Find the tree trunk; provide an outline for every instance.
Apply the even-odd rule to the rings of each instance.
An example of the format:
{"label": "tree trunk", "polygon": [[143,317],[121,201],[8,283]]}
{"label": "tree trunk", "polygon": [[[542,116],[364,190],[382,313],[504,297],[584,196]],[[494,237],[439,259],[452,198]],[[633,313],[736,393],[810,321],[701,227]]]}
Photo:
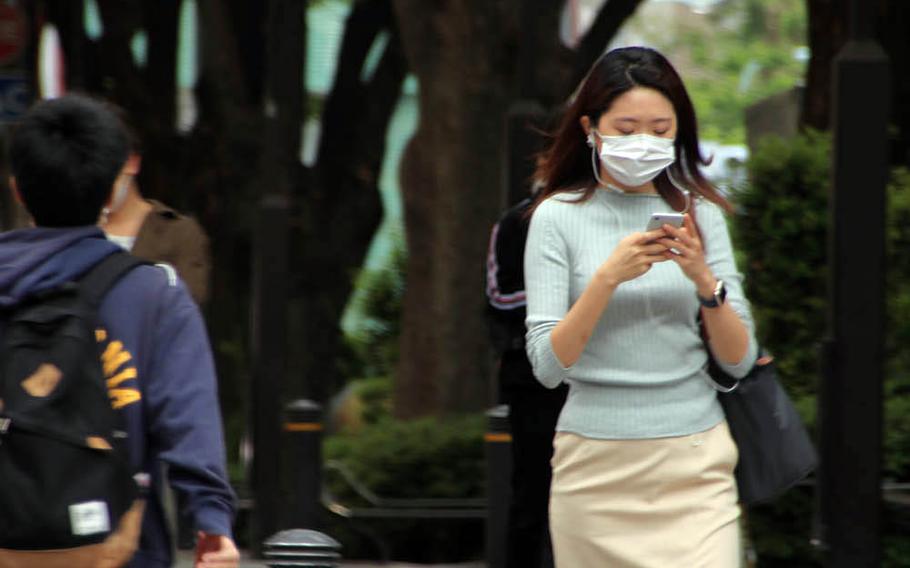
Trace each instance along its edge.
{"label": "tree trunk", "polygon": [[517,99],[524,101],[535,101],[548,108],[562,103],[571,87],[574,52],[562,43],[560,35],[560,18],[566,4],[566,0],[522,0],[518,6],[520,17],[519,31],[515,34],[518,39],[517,64]]}
{"label": "tree trunk", "polygon": [[559,41],[559,15],[564,2],[519,0],[431,3],[420,0],[395,0],[406,52],[420,84],[420,124],[405,152],[401,172],[408,250],[407,289],[403,305],[400,359],[394,394],[394,413],[402,418],[479,409],[491,403],[491,356],[483,314],[484,302],[482,271],[489,231],[503,201],[504,135],[506,114],[511,104],[519,99],[558,108],[565,102],[589,66],[602,54],[613,35],[642,0],[611,0],[600,12],[576,53],[567,48]]}
{"label": "tree trunk", "polygon": [[890,58],[891,66],[892,96],[891,100],[892,110],[892,124],[896,127],[892,141],[892,164],[910,164],[910,75],[907,71],[910,60],[910,8],[910,3],[898,0],[890,0],[880,20],[881,42]]}
{"label": "tree trunk", "polygon": [[180,2],[173,0],[144,0],[142,8],[143,26],[148,38],[147,62],[142,72],[142,113],[133,118],[138,123],[143,142],[143,165],[139,181],[143,191],[176,207],[184,209],[188,205],[183,191],[173,183],[173,176],[168,170],[179,160],[183,145],[175,129],[177,110],[176,100],[177,90],[176,75]]}
{"label": "tree trunk", "polygon": [[491,360],[486,330],[482,316],[484,303],[482,269],[490,226],[499,210],[504,118],[512,93],[515,38],[508,31],[518,32],[515,3],[504,0],[482,0],[442,3],[417,0],[394,1],[406,53],[420,84],[420,123],[403,156],[401,176],[409,258],[403,314],[400,360],[394,394],[395,415],[406,418],[439,413],[478,410],[489,404]]}
{"label": "tree trunk", "polygon": [[573,77],[569,89],[574,89],[586,75],[589,69],[600,57],[605,51],[609,42],[615,35],[628,18],[632,16],[643,0],[609,0],[602,7],[588,31],[579,44],[574,64]]}
{"label": "tree trunk", "polygon": [[[97,4],[103,25],[103,33],[99,40],[86,54],[92,64],[85,67],[94,73],[88,77],[87,86],[93,93],[102,95],[128,110],[139,119],[146,109],[145,96],[145,83],[138,68],[133,59],[131,41],[134,35],[142,29],[142,7],[139,0],[98,0]],[[140,137],[143,129],[139,125]]]}
{"label": "tree trunk", "polygon": [[807,71],[801,125],[827,131],[830,121],[831,74],[833,59],[843,46],[848,34],[848,18],[849,2],[845,0],[807,0],[809,24],[809,45],[811,53]]}
{"label": "tree trunk", "polygon": [[[806,87],[800,124],[822,130],[830,129],[831,88],[831,72],[834,59],[845,44],[849,34],[850,1],[846,0],[807,0],[809,15],[809,44],[811,55],[807,71]],[[875,29],[875,38],[889,55],[892,71],[891,122],[892,164],[905,164],[910,158],[910,76],[905,71],[910,60],[910,40],[906,30],[910,24],[910,6],[906,1],[892,0],[877,0],[878,12]]]}
{"label": "tree trunk", "polygon": [[[299,329],[303,347],[292,351],[292,372],[302,377],[303,394],[323,402],[337,390],[339,383],[336,365],[341,336],[339,321],[352,292],[354,275],[361,266],[383,214],[378,187],[388,125],[398,100],[407,68],[389,0],[364,0],[354,4],[346,24],[334,84],[323,109],[318,160],[310,176],[310,182],[299,194],[298,234],[293,238],[298,250],[294,256],[300,266],[295,305],[295,327]],[[364,76],[362,69],[372,46],[381,33],[388,34],[388,43],[372,76]]]}

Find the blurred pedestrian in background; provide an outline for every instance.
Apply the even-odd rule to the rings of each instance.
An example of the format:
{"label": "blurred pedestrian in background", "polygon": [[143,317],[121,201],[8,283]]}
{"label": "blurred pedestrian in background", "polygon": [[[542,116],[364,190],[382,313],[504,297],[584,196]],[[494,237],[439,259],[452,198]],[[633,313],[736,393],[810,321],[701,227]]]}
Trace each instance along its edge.
{"label": "blurred pedestrian in background", "polygon": [[499,357],[498,384],[500,403],[509,404],[509,421],[512,440],[512,495],[509,514],[507,564],[511,568],[548,568],[553,566],[552,553],[548,527],[548,510],[551,473],[550,462],[556,422],[567,392],[565,384],[553,390],[543,387],[535,378],[525,351],[525,327],[526,307],[523,262],[528,228],[528,213],[533,199],[529,197],[505,211],[491,231],[486,268],[487,317],[494,346]]}
{"label": "blurred pedestrian in background", "polygon": [[191,217],[182,214],[158,201],[143,198],[137,180],[141,167],[141,143],[124,110],[111,106],[112,110],[118,115],[130,140],[130,156],[127,163],[125,181],[116,191],[114,198],[102,216],[101,226],[108,238],[136,256],[151,262],[170,264],[186,285],[197,304],[204,307],[208,299],[210,282],[211,262],[208,238],[199,223]]}

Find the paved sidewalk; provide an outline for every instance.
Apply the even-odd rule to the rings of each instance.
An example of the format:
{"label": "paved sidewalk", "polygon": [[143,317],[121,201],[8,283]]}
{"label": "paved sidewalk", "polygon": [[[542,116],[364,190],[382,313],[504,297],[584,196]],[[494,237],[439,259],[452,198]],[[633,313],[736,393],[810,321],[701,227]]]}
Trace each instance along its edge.
{"label": "paved sidewalk", "polygon": [[[446,564],[435,564],[431,565],[393,562],[388,563],[360,561],[348,561],[342,560],[339,565],[339,568],[453,568],[486,568],[486,564],[478,562],[468,563]],[[177,560],[175,568],[192,568],[193,554],[191,551],[178,551]],[[268,566],[261,560],[250,559],[244,551],[240,567],[243,568],[265,568]]]}

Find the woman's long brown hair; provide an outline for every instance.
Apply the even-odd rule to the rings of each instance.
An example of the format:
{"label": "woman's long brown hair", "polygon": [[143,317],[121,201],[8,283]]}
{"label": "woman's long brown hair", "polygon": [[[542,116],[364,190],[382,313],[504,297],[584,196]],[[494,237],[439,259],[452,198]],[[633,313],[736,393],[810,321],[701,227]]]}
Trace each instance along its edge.
{"label": "woman's long brown hair", "polygon": [[[580,123],[580,118],[587,115],[594,125],[617,97],[636,87],[645,87],[659,91],[672,103],[677,117],[677,133],[675,141],[676,162],[668,168],[675,181],[693,193],[716,203],[729,212],[732,208],[729,203],[702,174],[699,167],[711,163],[702,156],[698,143],[697,122],[694,109],[681,78],[666,58],[653,49],[642,47],[629,47],[610,50],[594,64],[563,115],[548,147],[540,156],[534,178],[545,182],[537,195],[533,209],[550,195],[560,192],[585,190],[581,201],[589,200],[597,189],[598,183],[594,176],[591,155],[592,150],[586,143],[586,135]],[[671,182],[665,169],[654,181],[658,193],[675,209],[682,210],[684,206],[684,196]]]}

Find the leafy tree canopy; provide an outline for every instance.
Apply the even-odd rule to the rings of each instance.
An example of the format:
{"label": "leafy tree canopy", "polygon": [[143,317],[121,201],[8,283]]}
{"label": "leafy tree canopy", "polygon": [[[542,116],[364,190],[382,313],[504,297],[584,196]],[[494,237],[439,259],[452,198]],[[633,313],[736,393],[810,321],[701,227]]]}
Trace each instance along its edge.
{"label": "leafy tree canopy", "polygon": [[[808,53],[806,46],[808,21],[805,3],[791,0],[721,0],[705,11],[699,12],[680,6],[670,7],[665,3],[646,3],[629,23],[619,41],[627,43],[638,42],[652,46],[666,54],[677,67],[686,82],[698,114],[701,138],[729,144],[745,144],[744,109],[761,99],[803,83]],[[678,10],[672,19],[674,25],[668,29],[666,10]]]}

